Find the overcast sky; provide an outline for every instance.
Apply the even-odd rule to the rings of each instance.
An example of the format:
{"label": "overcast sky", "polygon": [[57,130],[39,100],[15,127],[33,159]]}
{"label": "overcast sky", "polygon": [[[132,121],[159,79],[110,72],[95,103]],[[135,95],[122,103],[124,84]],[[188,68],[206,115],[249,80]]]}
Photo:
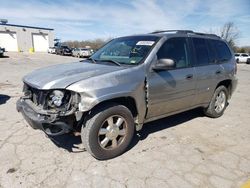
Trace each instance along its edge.
{"label": "overcast sky", "polygon": [[115,37],[133,34],[146,33],[157,30],[166,29],[189,29],[201,32],[210,32],[208,31],[218,32],[220,27],[225,23],[229,21],[234,22],[240,32],[240,37],[236,44],[241,45],[250,45],[250,0],[210,0],[206,1],[198,0],[184,0],[180,1],[174,0],[53,0],[27,0],[23,1],[19,0],[0,0],[0,18],[8,19],[10,24],[17,24],[52,28],[55,29],[55,36],[59,38],[63,41],[68,40],[80,40]]}

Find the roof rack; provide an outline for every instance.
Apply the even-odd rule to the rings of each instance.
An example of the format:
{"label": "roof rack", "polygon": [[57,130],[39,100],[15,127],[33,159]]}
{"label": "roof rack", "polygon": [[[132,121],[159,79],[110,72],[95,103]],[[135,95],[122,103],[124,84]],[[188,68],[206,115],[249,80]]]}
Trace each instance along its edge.
{"label": "roof rack", "polygon": [[191,30],[159,30],[161,31],[156,31],[149,34],[152,34],[165,33],[171,32],[182,33],[186,34],[189,33],[195,33]]}
{"label": "roof rack", "polygon": [[192,33],[198,35],[209,36],[214,37],[221,38],[221,37],[215,34],[204,33],[194,32]]}
{"label": "roof rack", "polygon": [[149,34],[154,34],[167,33],[171,33],[173,32],[181,34],[188,34],[199,35],[208,36],[220,38],[218,35],[214,34],[201,33],[192,31],[193,30],[163,30],[159,31],[156,31]]}

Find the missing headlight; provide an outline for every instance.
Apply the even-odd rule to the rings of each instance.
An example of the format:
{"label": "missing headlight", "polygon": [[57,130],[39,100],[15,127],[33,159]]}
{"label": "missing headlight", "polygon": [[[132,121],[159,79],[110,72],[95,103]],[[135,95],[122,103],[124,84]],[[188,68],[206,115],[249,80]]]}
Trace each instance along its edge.
{"label": "missing headlight", "polygon": [[55,90],[51,91],[48,95],[47,99],[47,103],[48,109],[59,109],[64,108],[66,111],[70,106],[69,102],[70,102],[71,95],[70,91],[64,90]]}
{"label": "missing headlight", "polygon": [[49,96],[49,106],[54,107],[52,106],[60,107],[62,105],[63,101],[62,101],[64,96],[64,92],[59,90],[54,90]]}

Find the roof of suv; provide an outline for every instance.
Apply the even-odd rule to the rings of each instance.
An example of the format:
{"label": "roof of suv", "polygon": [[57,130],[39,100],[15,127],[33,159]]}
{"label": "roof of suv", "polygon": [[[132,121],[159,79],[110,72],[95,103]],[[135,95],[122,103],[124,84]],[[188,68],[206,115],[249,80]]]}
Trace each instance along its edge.
{"label": "roof of suv", "polygon": [[164,36],[168,35],[166,36],[175,35],[182,35],[195,36],[209,38],[213,39],[217,39],[222,40],[218,35],[213,34],[203,33],[195,32],[191,30],[164,30],[160,31],[157,31],[146,34],[147,35],[153,36],[157,36],[161,37]]}

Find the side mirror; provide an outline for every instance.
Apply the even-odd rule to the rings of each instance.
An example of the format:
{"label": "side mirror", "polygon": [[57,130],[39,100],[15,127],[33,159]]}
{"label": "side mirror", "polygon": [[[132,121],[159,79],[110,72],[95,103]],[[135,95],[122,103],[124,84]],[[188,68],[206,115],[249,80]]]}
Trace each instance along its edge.
{"label": "side mirror", "polygon": [[174,60],[170,59],[159,59],[155,66],[154,65],[153,70],[167,70],[174,69],[176,66],[176,64]]}

